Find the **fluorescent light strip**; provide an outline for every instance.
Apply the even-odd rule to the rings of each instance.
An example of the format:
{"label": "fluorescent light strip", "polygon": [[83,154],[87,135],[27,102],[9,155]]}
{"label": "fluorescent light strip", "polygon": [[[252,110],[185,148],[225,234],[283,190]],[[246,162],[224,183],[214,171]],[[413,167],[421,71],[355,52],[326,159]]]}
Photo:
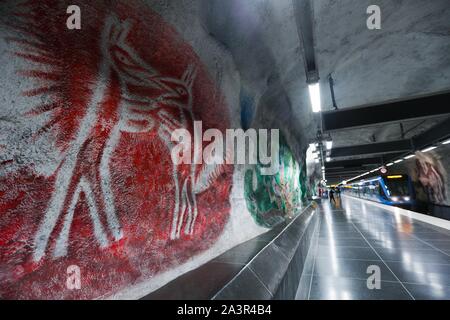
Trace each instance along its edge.
{"label": "fluorescent light strip", "polygon": [[370,180],[366,180],[363,182],[371,182],[378,181],[382,178],[378,177]]}
{"label": "fluorescent light strip", "polygon": [[404,162],[403,161],[403,159],[400,159],[393,162],[397,164],[398,163]]}
{"label": "fluorescent light strip", "polygon": [[427,152],[431,151],[437,148],[436,146],[433,146],[422,150],[422,152],[426,153]]}
{"label": "fluorescent light strip", "polygon": [[448,140],[447,140],[441,143],[444,145],[450,144],[450,139]]}
{"label": "fluorescent light strip", "polygon": [[416,157],[415,156],[415,155],[409,155],[403,158],[405,159],[406,160]]}
{"label": "fluorescent light strip", "polygon": [[309,91],[312,108],[313,112],[316,113],[320,112],[321,110],[321,102],[320,91],[320,87],[319,83],[314,83],[316,84],[310,84],[309,87]]}
{"label": "fluorescent light strip", "polygon": [[389,163],[385,166],[389,167],[394,165],[394,163]]}

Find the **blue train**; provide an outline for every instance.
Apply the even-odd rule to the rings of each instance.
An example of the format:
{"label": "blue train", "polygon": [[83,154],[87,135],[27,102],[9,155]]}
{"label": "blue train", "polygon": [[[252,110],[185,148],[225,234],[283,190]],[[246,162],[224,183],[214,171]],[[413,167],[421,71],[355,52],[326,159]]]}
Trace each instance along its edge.
{"label": "blue train", "polygon": [[343,192],[353,196],[386,204],[404,207],[411,207],[415,205],[415,195],[413,183],[409,176],[404,174],[400,175],[394,175],[380,176],[345,185],[342,188]]}

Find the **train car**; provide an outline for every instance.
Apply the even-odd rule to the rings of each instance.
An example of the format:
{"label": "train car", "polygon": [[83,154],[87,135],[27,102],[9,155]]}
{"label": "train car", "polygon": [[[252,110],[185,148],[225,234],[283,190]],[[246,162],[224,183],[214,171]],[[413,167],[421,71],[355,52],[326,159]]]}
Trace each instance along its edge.
{"label": "train car", "polygon": [[357,197],[389,205],[392,205],[409,208],[415,205],[415,195],[412,182],[409,176],[403,174],[401,175],[391,175],[374,177],[367,180],[363,180],[343,186],[344,193]]}

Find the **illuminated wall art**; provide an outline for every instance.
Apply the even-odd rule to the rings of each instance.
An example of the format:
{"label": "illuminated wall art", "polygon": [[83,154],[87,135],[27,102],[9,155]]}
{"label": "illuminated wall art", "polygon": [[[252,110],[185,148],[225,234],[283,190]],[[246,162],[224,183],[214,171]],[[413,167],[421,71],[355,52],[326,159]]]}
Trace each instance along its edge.
{"label": "illuminated wall art", "polygon": [[[204,130],[215,128],[223,131],[230,125],[228,109],[221,94],[194,50],[159,16],[139,1],[77,1],[82,13],[82,30],[66,29],[66,8],[73,2],[61,0],[35,0],[10,3],[3,12],[0,33],[8,47],[8,66],[18,66],[15,77],[4,81],[24,84],[29,88],[22,93],[27,100],[19,105],[14,101],[2,107],[2,114],[8,114],[14,122],[0,121],[0,141],[2,156],[0,163],[0,297],[6,299],[95,298],[114,293],[128,285],[140,282],[180,264],[212,246],[221,234],[230,214],[229,196],[232,182],[232,166],[185,165],[173,166],[170,155],[170,133],[177,128],[193,129],[193,121],[202,120]],[[67,267],[77,265],[82,277],[80,290],[70,290],[66,287]]]}
{"label": "illuminated wall art", "polygon": [[246,171],[245,180],[245,196],[248,209],[257,223],[262,226],[270,228],[286,220],[286,218],[293,218],[299,211],[306,200],[306,174],[302,168],[305,168],[296,161],[290,149],[283,138],[280,139],[279,160],[280,165],[279,172],[275,175],[261,175],[261,165],[256,165]]}

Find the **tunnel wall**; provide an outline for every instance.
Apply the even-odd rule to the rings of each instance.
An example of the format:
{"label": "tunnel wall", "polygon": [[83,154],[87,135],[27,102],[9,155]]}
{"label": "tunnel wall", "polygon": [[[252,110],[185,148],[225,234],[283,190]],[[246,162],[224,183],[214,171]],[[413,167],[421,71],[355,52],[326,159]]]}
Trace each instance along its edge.
{"label": "tunnel wall", "polygon": [[[222,131],[251,123],[253,115],[240,109],[243,102],[240,75],[229,51],[209,35],[198,20],[199,1],[78,1],[82,15],[82,30],[68,30],[65,26],[69,1],[59,0],[32,1],[3,1],[0,5],[1,95],[0,123],[0,297],[4,299],[42,299],[139,298],[240,243],[266,231],[270,225],[261,226],[252,217],[245,191],[247,167],[226,165],[182,165],[175,168],[170,157],[170,130],[182,127],[193,133],[193,120],[202,120],[203,129],[216,128]],[[297,172],[288,179],[296,179],[295,191],[301,195]],[[288,166],[299,167],[291,158]],[[281,202],[280,195],[274,195],[273,201]]]}
{"label": "tunnel wall", "polygon": [[280,165],[278,173],[274,175],[263,175],[261,171],[262,165],[256,165],[246,170],[245,177],[245,195],[247,206],[255,221],[259,225],[270,228],[280,223],[284,222],[286,218],[291,218],[302,209],[307,202],[306,179],[306,174],[304,174],[306,167],[298,162],[283,137],[280,140],[279,161]]}

